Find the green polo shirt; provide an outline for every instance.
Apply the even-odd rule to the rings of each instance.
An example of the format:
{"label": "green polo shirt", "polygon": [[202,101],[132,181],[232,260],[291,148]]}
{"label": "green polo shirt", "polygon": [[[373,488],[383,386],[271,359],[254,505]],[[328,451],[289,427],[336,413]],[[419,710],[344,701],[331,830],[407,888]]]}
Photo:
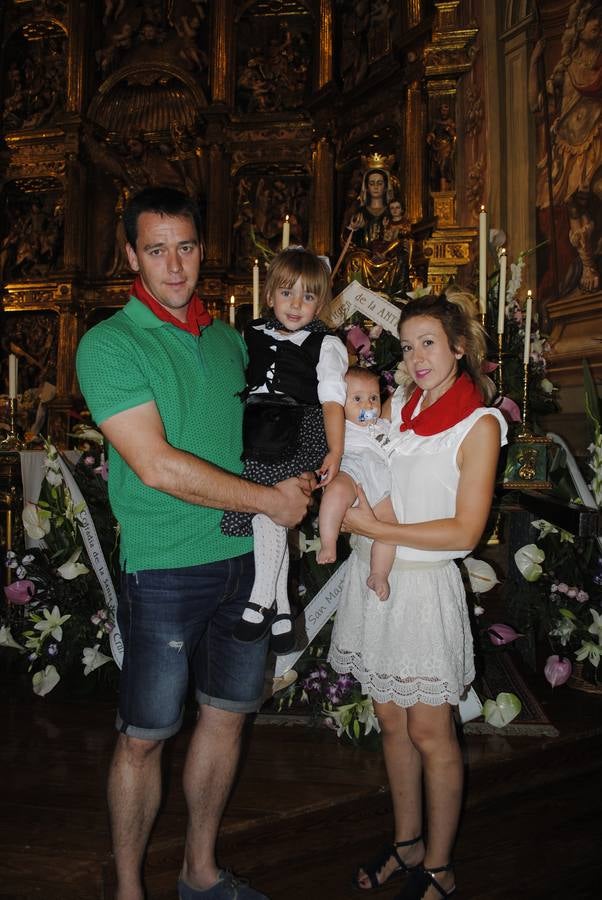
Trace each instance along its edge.
{"label": "green polo shirt", "polygon": [[[238,475],[242,470],[242,404],[238,393],[245,387],[246,348],[240,334],[217,319],[197,337],[159,319],[143,303],[132,297],[124,308],[86,333],[79,344],[76,362],[80,386],[94,420],[99,426],[112,415],[151,401],[156,403],[169,444]],[[121,527],[121,560],[128,573],[145,569],[178,568],[208,563],[241,555],[252,550],[252,538],[225,537],[220,530],[222,511],[194,505],[145,485],[111,445],[109,449],[109,496],[113,512]]]}

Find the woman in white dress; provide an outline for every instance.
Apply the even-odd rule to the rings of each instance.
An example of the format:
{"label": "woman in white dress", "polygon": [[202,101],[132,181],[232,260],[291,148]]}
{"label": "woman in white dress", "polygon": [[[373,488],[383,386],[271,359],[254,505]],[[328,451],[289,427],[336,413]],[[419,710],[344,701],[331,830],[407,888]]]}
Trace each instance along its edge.
{"label": "woman in white dress", "polygon": [[[389,460],[392,478],[392,501],[397,525],[379,519],[379,506],[372,510],[359,486],[359,506],[348,510],[343,525],[355,535],[328,659],[337,672],[351,672],[372,698],[381,729],[395,818],[394,843],[377,859],[359,868],[354,879],[356,889],[370,893],[393,877],[410,873],[398,898],[405,900],[439,900],[455,892],[455,880],[450,860],[460,812],[463,782],[463,765],[452,712],[474,677],[472,640],[462,580],[455,560],[468,554],[480,540],[490,509],[500,445],[505,443],[506,424],[498,410],[486,406],[494,387],[481,371],[486,339],[465,295],[457,294],[425,297],[409,302],[401,313],[400,334],[404,362],[416,387],[408,398],[395,395],[392,406]],[[390,576],[390,599],[382,601],[367,587],[371,540],[396,545],[396,559]],[[423,779],[428,830],[422,828]]]}

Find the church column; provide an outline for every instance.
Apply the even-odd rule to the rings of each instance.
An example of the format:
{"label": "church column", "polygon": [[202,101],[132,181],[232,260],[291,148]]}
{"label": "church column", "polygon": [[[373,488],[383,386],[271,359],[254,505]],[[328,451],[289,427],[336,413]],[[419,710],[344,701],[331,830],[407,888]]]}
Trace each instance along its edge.
{"label": "church column", "polygon": [[403,158],[405,162],[405,182],[402,187],[405,195],[405,206],[406,214],[411,222],[418,222],[425,216],[423,205],[424,142],[424,113],[421,83],[417,80],[413,80],[408,86],[406,90],[405,106],[406,112],[405,120],[406,124],[403,135]]}
{"label": "church column", "polygon": [[[88,18],[94,15],[93,5],[79,0],[71,0],[69,7],[67,23],[68,33],[67,80],[67,92],[66,109],[68,113],[76,113],[81,114],[84,104],[85,78],[89,62],[88,56],[91,52],[88,42],[88,36],[93,32]],[[90,27],[85,27],[85,22]]]}
{"label": "church column", "polygon": [[319,47],[318,66],[317,89],[319,90],[332,81],[333,75],[333,17],[331,0],[320,0],[319,14],[320,18],[319,25]]}
{"label": "church column", "polygon": [[234,67],[233,50],[234,16],[232,6],[232,0],[215,0],[213,7],[212,51],[211,58],[210,80],[211,94],[213,103],[232,105],[234,92]]}
{"label": "church column", "polygon": [[323,136],[315,143],[313,151],[313,176],[311,206],[311,222],[310,245],[320,255],[331,255],[333,251],[332,230],[333,215],[334,163],[333,149],[329,140]]}
{"label": "church column", "polygon": [[229,233],[228,228],[230,219],[228,207],[230,193],[229,188],[229,182],[228,159],[223,145],[216,143],[211,143],[209,147],[207,210],[205,228],[206,252],[205,266],[212,268],[218,268],[227,266],[229,243]]}

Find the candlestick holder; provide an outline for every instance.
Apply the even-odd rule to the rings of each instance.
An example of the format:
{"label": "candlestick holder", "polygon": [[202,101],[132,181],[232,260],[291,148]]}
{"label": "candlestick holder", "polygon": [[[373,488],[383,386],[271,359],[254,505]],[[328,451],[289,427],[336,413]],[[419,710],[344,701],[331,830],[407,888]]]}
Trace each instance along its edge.
{"label": "candlestick holder", "polygon": [[9,398],[8,402],[9,422],[9,430],[5,437],[0,440],[0,452],[14,451],[23,449],[24,445],[18,434],[16,424],[17,398]]}
{"label": "candlestick holder", "polygon": [[497,338],[498,351],[497,356],[498,365],[496,373],[496,384],[499,395],[503,395],[503,359],[504,355],[503,350],[503,333],[498,333]]}
{"label": "candlestick holder", "polygon": [[529,427],[528,391],[529,381],[529,363],[523,365],[522,423],[519,430],[510,444],[502,482],[502,486],[507,489],[525,489],[544,490],[552,488],[552,484],[547,477],[548,449],[551,442],[546,436],[534,434]]}

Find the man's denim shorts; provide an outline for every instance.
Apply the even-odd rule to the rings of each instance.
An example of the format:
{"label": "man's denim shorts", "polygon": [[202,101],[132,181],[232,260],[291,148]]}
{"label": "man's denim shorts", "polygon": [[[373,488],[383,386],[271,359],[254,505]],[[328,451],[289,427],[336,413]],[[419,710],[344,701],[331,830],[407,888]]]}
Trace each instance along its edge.
{"label": "man's denim shorts", "polygon": [[124,660],[121,675],[117,728],[125,734],[147,740],[163,740],[176,733],[181,727],[190,674],[194,677],[197,702],[237,713],[255,712],[261,704],[269,634],[257,643],[242,643],[233,639],[232,632],[246,605],[254,580],[254,555],[250,553],[239,557],[209,564],[177,569],[149,570],[123,574],[117,617],[124,645]]}

